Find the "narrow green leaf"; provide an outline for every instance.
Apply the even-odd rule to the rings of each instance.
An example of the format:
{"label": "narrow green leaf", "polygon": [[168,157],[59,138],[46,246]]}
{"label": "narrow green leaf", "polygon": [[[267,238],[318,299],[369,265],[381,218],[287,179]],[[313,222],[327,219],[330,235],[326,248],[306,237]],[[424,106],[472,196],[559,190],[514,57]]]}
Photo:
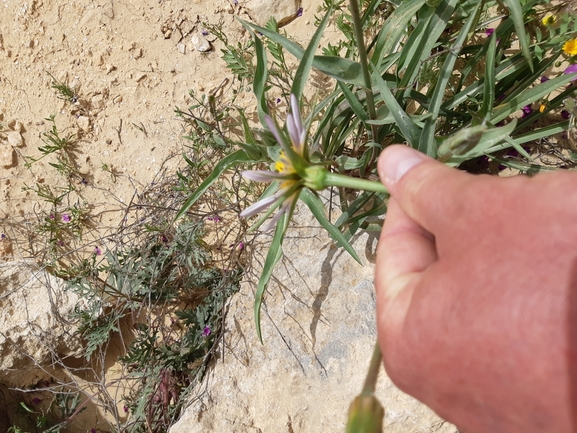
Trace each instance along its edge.
{"label": "narrow green leaf", "polygon": [[528,89],[524,91],[506,103],[500,106],[495,110],[491,119],[491,123],[496,124],[510,115],[514,112],[519,110],[523,107],[532,103],[547,95],[553,91],[570,82],[576,76],[572,74],[563,74],[560,76]]}
{"label": "narrow green leaf", "polygon": [[255,44],[255,52],[257,59],[257,63],[253,83],[253,91],[255,94],[257,102],[257,110],[260,122],[264,125],[265,123],[265,116],[269,114],[266,102],[265,94],[268,70],[267,67],[267,59],[265,47],[260,38],[249,28],[246,29],[252,34]]}
{"label": "narrow green leaf", "polygon": [[528,63],[531,70],[533,70],[533,61],[532,56],[529,49],[529,38],[525,30],[523,15],[523,11],[519,0],[503,0],[503,1],[509,10],[519,41],[523,55]]}
{"label": "narrow green leaf", "polygon": [[295,95],[299,102],[314,59],[314,55],[318,46],[319,45],[330,16],[333,10],[331,5],[328,9],[323,19],[319,25],[307,47],[300,61],[299,65],[295,74],[293,83],[291,89],[291,93]]}
{"label": "narrow green leaf", "polygon": [[412,148],[418,148],[418,140],[421,132],[417,126],[399,104],[393,95],[386,82],[383,80],[378,71],[373,68],[372,73],[372,77],[376,83],[382,97],[394,118],[397,126],[406,140],[408,141]]}
{"label": "narrow green leaf", "polygon": [[338,85],[354,113],[359,117],[359,119],[365,122],[369,120],[369,116],[366,112],[363,105],[359,101],[353,93],[345,83],[339,82]]}
{"label": "narrow green leaf", "polygon": [[497,40],[495,32],[494,31],[490,38],[485,63],[485,72],[484,83],[483,102],[480,110],[478,114],[482,119],[487,120],[494,103],[495,97],[495,60]]}
{"label": "narrow green leaf", "polygon": [[377,40],[372,53],[371,62],[376,65],[376,70],[381,70],[381,65],[384,57],[388,56],[404,35],[406,31],[408,23],[413,17],[422,7],[426,0],[403,1],[400,6],[395,9],[381,29],[377,37]]}
{"label": "narrow green leaf", "polygon": [[257,286],[257,290],[255,294],[254,311],[255,324],[258,337],[261,343],[263,344],[260,320],[260,314],[264,293],[267,287],[273,272],[275,266],[282,257],[282,242],[287,228],[290,221],[290,214],[284,214],[277,223],[276,229],[264,263],[262,273]]}
{"label": "narrow green leaf", "polygon": [[190,209],[190,208],[218,178],[226,170],[238,164],[249,162],[256,162],[246,154],[245,150],[237,150],[224,158],[216,164],[212,172],[191,195],[186,201],[175,217],[175,221]]}
{"label": "narrow green leaf", "polygon": [[358,263],[362,265],[361,261],[354,249],[336,226],[331,223],[327,218],[325,214],[324,207],[320,199],[310,191],[308,189],[304,189],[301,194],[300,198],[309,208],[316,219],[339,245],[343,247]]}
{"label": "narrow green leaf", "polygon": [[471,13],[464,26],[462,27],[456,40],[452,46],[450,52],[447,56],[439,74],[439,78],[434,87],[429,106],[429,111],[433,115],[426,120],[419,142],[419,150],[432,158],[436,158],[437,154],[436,144],[434,138],[437,118],[440,110],[449,80],[454,70],[455,63],[468,35],[470,29],[475,27],[474,25],[478,17],[477,11],[483,2],[478,2],[475,9]]}
{"label": "narrow green leaf", "polygon": [[[340,81],[360,86],[364,85],[362,74],[361,65],[357,62],[336,56],[322,56],[318,55],[313,57],[312,66],[322,72]],[[297,44],[281,35],[268,29],[256,25],[237,18],[246,29],[253,29],[264,35],[276,43],[281,45],[291,54],[300,60],[304,57],[305,50]]]}

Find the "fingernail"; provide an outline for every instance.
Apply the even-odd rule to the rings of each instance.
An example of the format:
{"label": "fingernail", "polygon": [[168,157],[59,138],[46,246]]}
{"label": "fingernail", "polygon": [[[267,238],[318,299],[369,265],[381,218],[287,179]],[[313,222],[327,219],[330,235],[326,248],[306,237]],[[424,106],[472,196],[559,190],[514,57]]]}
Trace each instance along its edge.
{"label": "fingernail", "polygon": [[407,146],[398,146],[397,145],[386,150],[378,164],[378,170],[381,178],[388,187],[397,182],[412,168],[416,165],[426,160],[427,156]]}

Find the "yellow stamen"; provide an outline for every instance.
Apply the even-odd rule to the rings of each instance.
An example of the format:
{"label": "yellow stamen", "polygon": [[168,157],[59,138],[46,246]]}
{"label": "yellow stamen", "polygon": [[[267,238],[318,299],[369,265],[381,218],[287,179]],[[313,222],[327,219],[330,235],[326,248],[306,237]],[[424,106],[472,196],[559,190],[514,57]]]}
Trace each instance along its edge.
{"label": "yellow stamen", "polygon": [[547,104],[542,103],[541,105],[540,103],[539,110],[542,114],[545,110],[547,106],[545,105]]}

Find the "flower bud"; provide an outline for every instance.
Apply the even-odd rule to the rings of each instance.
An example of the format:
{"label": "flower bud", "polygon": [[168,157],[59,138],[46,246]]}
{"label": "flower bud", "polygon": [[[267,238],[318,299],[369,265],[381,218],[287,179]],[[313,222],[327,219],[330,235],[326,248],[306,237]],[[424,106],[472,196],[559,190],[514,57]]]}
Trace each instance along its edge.
{"label": "flower bud", "polygon": [[349,408],[348,418],[346,430],[346,433],[381,433],[383,430],[384,409],[380,403],[374,395],[359,395],[354,399]]}

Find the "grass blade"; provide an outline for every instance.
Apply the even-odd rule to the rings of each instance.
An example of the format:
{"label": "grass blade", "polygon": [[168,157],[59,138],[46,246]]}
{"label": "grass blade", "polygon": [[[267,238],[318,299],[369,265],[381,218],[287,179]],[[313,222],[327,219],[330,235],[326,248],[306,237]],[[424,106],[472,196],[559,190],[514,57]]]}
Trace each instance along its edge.
{"label": "grass blade", "polygon": [[418,148],[418,141],[420,134],[419,128],[402,108],[393,95],[386,82],[382,78],[376,69],[373,68],[372,75],[373,79],[376,83],[382,97],[394,118],[397,126],[401,131],[403,136],[413,148]]}
{"label": "grass blade", "polygon": [[395,46],[399,43],[406,30],[408,23],[412,18],[422,7],[426,0],[414,0],[402,2],[389,17],[379,33],[372,53],[371,62],[376,65],[376,69],[380,71],[383,58],[390,54]]}
{"label": "grass blade", "polygon": [[332,13],[332,6],[328,8],[328,9],[322,21],[321,21],[300,61],[299,65],[295,74],[293,83],[291,89],[291,93],[295,95],[299,102],[314,59],[314,54],[321,40],[324,31],[328,23],[329,18]]}
{"label": "grass blade", "polygon": [[237,150],[224,158],[216,164],[212,172],[191,195],[185,202],[182,207],[178,212],[175,218],[175,220],[179,219],[183,214],[187,212],[190,208],[218,178],[226,170],[238,164],[249,162],[256,162],[246,154],[245,150]]}
{"label": "grass blade", "polygon": [[532,72],[533,70],[533,60],[529,48],[529,39],[527,34],[525,31],[525,27],[523,17],[523,11],[519,0],[503,0],[504,4],[506,5],[509,10],[516,32],[518,36],[522,52]]}
{"label": "grass blade", "polygon": [[436,123],[450,77],[451,78],[458,55],[467,38],[470,29],[475,27],[478,17],[477,11],[484,2],[479,2],[471,13],[464,26],[462,27],[456,40],[451,48],[439,73],[439,78],[436,83],[429,104],[429,111],[432,115],[426,121],[419,140],[419,150],[432,158],[436,158],[437,150],[436,143],[434,139]]}
{"label": "grass blade", "polygon": [[274,268],[282,256],[282,243],[290,218],[290,214],[284,214],[277,224],[273,238],[266,257],[261,276],[258,283],[254,304],[254,312],[255,324],[258,337],[261,343],[263,344],[260,320],[260,313],[264,294],[269,282]]}

